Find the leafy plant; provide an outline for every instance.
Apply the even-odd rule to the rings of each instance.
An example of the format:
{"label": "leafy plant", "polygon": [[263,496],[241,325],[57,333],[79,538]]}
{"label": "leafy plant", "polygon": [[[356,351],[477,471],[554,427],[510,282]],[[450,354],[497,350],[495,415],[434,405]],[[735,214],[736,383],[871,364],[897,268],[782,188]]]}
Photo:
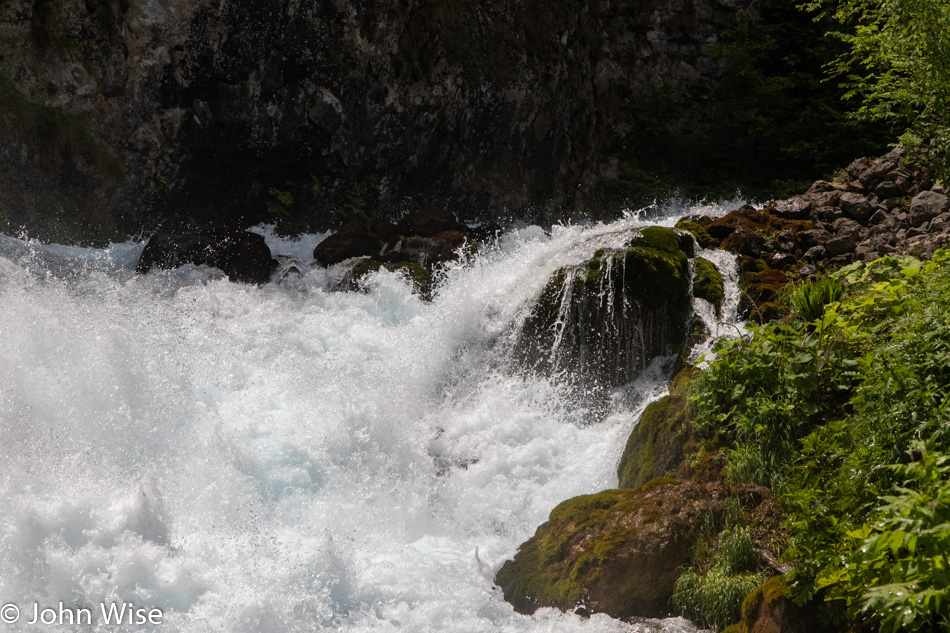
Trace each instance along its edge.
{"label": "leafy plant", "polygon": [[823,316],[827,305],[838,301],[844,296],[844,285],[839,279],[832,277],[824,277],[814,281],[810,280],[806,281],[795,289],[790,298],[791,305],[798,315],[805,321],[816,321]]}

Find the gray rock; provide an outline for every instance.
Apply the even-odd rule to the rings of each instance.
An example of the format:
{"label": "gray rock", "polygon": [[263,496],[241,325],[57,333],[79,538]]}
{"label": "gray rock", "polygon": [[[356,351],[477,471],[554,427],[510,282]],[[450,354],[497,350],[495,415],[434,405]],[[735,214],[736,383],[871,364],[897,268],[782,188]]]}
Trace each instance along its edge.
{"label": "gray rock", "polygon": [[910,207],[910,221],[913,227],[917,227],[947,211],[950,206],[950,198],[943,194],[932,191],[925,191],[918,194],[912,199]]}
{"label": "gray rock", "polygon": [[851,252],[855,249],[856,243],[855,238],[849,235],[834,238],[830,240],[825,244],[825,248],[828,255],[834,257]]}
{"label": "gray rock", "polygon": [[823,180],[819,180],[814,182],[812,186],[808,190],[806,194],[822,193],[827,192],[832,192],[836,191],[835,185],[829,182]]}
{"label": "gray rock", "polygon": [[899,197],[902,193],[901,189],[895,181],[891,180],[885,180],[875,187],[874,192],[882,198],[890,198]]}
{"label": "gray rock", "polygon": [[822,229],[813,229],[809,230],[801,231],[797,234],[800,246],[806,250],[823,243],[830,238],[830,233]]}
{"label": "gray rock", "polygon": [[829,206],[824,206],[814,210],[811,215],[813,219],[824,222],[831,222],[841,217],[843,217],[844,213],[840,208]]}
{"label": "gray rock", "polygon": [[804,253],[803,257],[808,261],[819,261],[825,258],[827,254],[826,247],[822,245],[818,245],[809,249]]}
{"label": "gray rock", "polygon": [[886,222],[889,218],[888,213],[882,209],[878,208],[868,220],[868,226],[874,226],[879,225]]}
{"label": "gray rock", "polygon": [[854,193],[845,193],[841,195],[840,206],[845,213],[850,216],[861,222],[867,221],[874,212],[874,207],[870,201],[864,196]]}
{"label": "gray rock", "polygon": [[839,218],[832,223],[833,232],[837,235],[852,235],[858,232],[863,227],[857,222],[848,218]]}

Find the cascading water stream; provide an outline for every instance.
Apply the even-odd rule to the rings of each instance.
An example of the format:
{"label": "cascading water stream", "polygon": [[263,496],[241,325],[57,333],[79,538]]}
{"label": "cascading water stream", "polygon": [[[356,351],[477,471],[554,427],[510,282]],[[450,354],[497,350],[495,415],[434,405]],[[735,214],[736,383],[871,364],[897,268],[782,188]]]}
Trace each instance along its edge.
{"label": "cascading water stream", "polygon": [[[616,461],[636,412],[620,410],[595,424],[583,419],[553,379],[515,372],[505,360],[519,325],[554,269],[583,261],[638,223],[632,217],[607,227],[555,227],[549,236],[535,226],[511,232],[472,261],[448,268],[431,304],[420,300],[397,274],[375,273],[366,293],[327,292],[334,270],[314,269],[296,280],[256,287],[229,283],[214,271],[191,267],[139,276],[132,271],[141,245],[117,245],[107,251],[42,247],[0,237],[0,605],[16,604],[23,616],[6,631],[45,629],[28,623],[34,607],[90,608],[93,622],[75,630],[144,631],[692,631],[682,619],[626,624],[598,614],[587,620],[545,608],[529,618],[515,613],[492,585],[493,574],[562,499],[616,486]],[[163,612],[162,624],[108,626],[99,615],[99,604],[126,603]],[[283,242],[270,236],[274,252],[303,258],[315,241]],[[662,385],[647,373],[631,388],[656,393]]]}

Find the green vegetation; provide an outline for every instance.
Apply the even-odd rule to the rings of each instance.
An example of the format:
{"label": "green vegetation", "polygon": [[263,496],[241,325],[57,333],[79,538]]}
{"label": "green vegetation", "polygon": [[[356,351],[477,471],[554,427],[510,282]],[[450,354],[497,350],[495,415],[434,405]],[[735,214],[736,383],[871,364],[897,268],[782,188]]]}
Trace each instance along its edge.
{"label": "green vegetation", "polygon": [[814,0],[805,6],[816,12],[819,20],[831,17],[842,29],[831,33],[846,45],[846,49],[829,66],[847,91],[844,97],[855,100],[860,104],[853,114],[860,118],[893,123],[906,128],[901,140],[906,147],[916,149],[929,140],[933,143],[924,149],[932,157],[941,157],[943,175],[950,173],[950,25],[950,4],[942,0]]}
{"label": "green vegetation", "polygon": [[[795,568],[785,576],[796,602],[819,614],[826,624],[872,631],[950,631],[950,425],[950,253],[940,250],[929,263],[905,256],[846,266],[831,277],[791,291],[795,314],[781,323],[749,327],[750,336],[717,344],[718,357],[693,383],[691,433],[729,448],[724,474],[733,481],[771,485],[788,537],[783,557]],[[694,614],[706,600],[701,588],[713,572],[697,568],[682,578],[679,603],[686,613]],[[713,619],[708,608],[700,618],[721,626],[726,620]],[[718,583],[730,576],[724,572],[710,577]]]}
{"label": "green vegetation", "polygon": [[735,526],[724,529],[720,534],[716,546],[702,556],[698,567],[692,567],[683,573],[676,582],[673,600],[684,616],[704,626],[720,630],[738,619],[744,598],[766,580],[767,574],[757,570],[757,559],[752,534],[748,527]]}

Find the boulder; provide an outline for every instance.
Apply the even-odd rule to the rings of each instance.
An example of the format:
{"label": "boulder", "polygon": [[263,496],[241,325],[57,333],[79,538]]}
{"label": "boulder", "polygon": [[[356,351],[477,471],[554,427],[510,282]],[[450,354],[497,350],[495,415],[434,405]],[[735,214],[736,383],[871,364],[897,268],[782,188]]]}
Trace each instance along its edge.
{"label": "boulder", "polygon": [[742,604],[740,622],[727,628],[723,633],[836,633],[843,628],[822,622],[819,618],[821,597],[813,598],[811,602],[803,606],[798,606],[794,603],[790,589],[781,576],[774,576],[762,584],[746,597]]}
{"label": "boulder", "polygon": [[394,262],[383,262],[369,258],[363,258],[356,261],[351,265],[342,279],[337,289],[355,291],[364,290],[364,278],[369,274],[384,269],[404,275],[414,286],[424,298],[428,298],[432,289],[432,273],[417,263],[408,261]]}
{"label": "boulder", "polygon": [[688,438],[689,426],[688,402],[684,392],[687,384],[699,374],[698,369],[688,368],[681,371],[671,383],[668,395],[648,404],[629,436],[617,469],[619,488],[636,488],[658,478],[672,475],[684,477],[692,473],[686,472],[684,461],[684,450]]}
{"label": "boulder", "polygon": [[389,250],[384,253],[384,258],[388,261],[410,261],[427,266],[437,263],[457,259],[457,251],[465,245],[467,241],[466,235],[458,230],[446,230],[429,237],[415,235],[400,240]]}
{"label": "boulder", "polygon": [[860,222],[866,222],[874,212],[874,208],[867,198],[868,197],[855,193],[843,193],[840,199],[840,205],[843,211],[849,216]]}
{"label": "boulder", "polygon": [[917,227],[947,211],[950,206],[950,198],[943,194],[932,191],[925,191],[916,195],[912,200],[910,206],[910,222],[912,226]]}
{"label": "boulder", "polygon": [[662,227],[647,227],[629,241],[627,248],[599,251],[585,264],[555,270],[524,323],[515,349],[516,357],[528,368],[549,374],[571,368],[571,373],[591,388],[590,395],[601,394],[604,389],[625,384],[636,378],[654,357],[679,353],[686,341],[687,323],[691,308],[688,259],[681,236],[671,229]]}
{"label": "boulder", "polygon": [[187,233],[158,232],[151,237],[143,250],[136,267],[137,272],[145,273],[154,268],[172,269],[186,264],[205,265],[220,269],[234,282],[262,284],[269,281],[278,264],[273,258],[263,236],[243,231],[228,231],[220,229],[206,229]]}
{"label": "boulder", "polygon": [[701,248],[718,248],[720,240],[713,237],[708,233],[707,228],[713,220],[707,216],[692,215],[683,217],[676,223],[675,228],[688,232],[693,236]]}
{"label": "boulder", "polygon": [[326,238],[317,245],[313,252],[314,259],[325,266],[336,264],[350,258],[377,255],[382,247],[380,239],[375,235],[362,223],[354,220],[343,226],[340,230]]}
{"label": "boulder", "polygon": [[518,612],[528,614],[547,606],[570,611],[583,604],[589,613],[604,613],[614,618],[645,617],[664,617],[672,614],[671,599],[676,579],[690,560],[690,550],[700,536],[701,528],[707,521],[716,521],[725,508],[729,490],[721,483],[700,484],[676,479],[658,479],[633,490],[610,490],[567,500],[552,510],[548,521],[539,527],[534,536],[522,545],[513,560],[506,562],[496,575],[496,583],[502,588],[505,598]]}
{"label": "boulder", "polygon": [[430,208],[410,212],[397,223],[397,231],[404,236],[413,236],[432,237],[444,231],[459,231],[464,230],[464,226],[459,223],[453,213],[447,210]]}
{"label": "boulder", "polygon": [[703,258],[696,258],[695,263],[693,281],[693,296],[703,299],[711,303],[715,308],[717,315],[721,314],[722,303],[724,296],[724,283],[720,272],[712,262]]}

